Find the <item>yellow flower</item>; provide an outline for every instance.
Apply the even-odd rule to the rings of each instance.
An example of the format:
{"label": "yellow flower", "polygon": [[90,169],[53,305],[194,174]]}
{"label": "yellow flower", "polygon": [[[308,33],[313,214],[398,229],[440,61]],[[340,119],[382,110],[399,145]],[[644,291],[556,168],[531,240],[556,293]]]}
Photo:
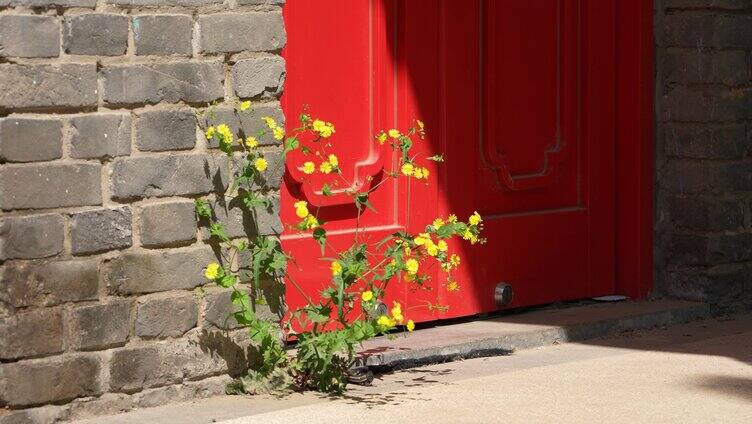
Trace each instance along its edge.
{"label": "yellow flower", "polygon": [[312,161],[308,161],[303,164],[303,165],[302,169],[304,173],[309,175],[314,173],[315,171],[315,165]]}
{"label": "yellow flower", "polygon": [[327,174],[331,173],[333,169],[331,163],[327,161],[326,162],[322,162],[319,167],[319,171],[325,174]]}
{"label": "yellow flower", "polygon": [[417,179],[419,180],[423,178],[424,176],[422,169],[418,167],[416,167],[413,172],[413,176]]}
{"label": "yellow flower", "polygon": [[212,139],[215,134],[216,130],[217,129],[213,126],[209,126],[206,131],[205,134],[207,140],[208,140]]}
{"label": "yellow flower", "polygon": [[315,119],[312,125],[313,130],[317,132],[323,138],[327,138],[331,136],[335,131],[335,129],[332,123],[325,123],[323,120]]}
{"label": "yellow flower", "polygon": [[391,311],[392,316],[394,320],[401,323],[404,319],[402,314],[401,305],[397,302],[396,301],[393,303],[393,307]]}
{"label": "yellow flower", "polygon": [[450,214],[447,219],[447,222],[453,223],[457,222],[457,216],[454,214]]}
{"label": "yellow flower", "polygon": [[336,155],[332,154],[328,155],[328,161],[334,168],[338,167],[338,159]]}
{"label": "yellow flower", "polygon": [[455,267],[459,266],[461,260],[459,256],[456,254],[452,254],[450,258],[450,264]]}
{"label": "yellow flower", "polygon": [[413,174],[414,170],[414,166],[410,163],[406,163],[402,165],[401,170],[402,174],[406,176],[414,175]]}
{"label": "yellow flower", "polygon": [[390,129],[388,132],[388,135],[393,138],[396,139],[400,137],[401,135],[401,134],[398,130],[394,129]]}
{"label": "yellow flower", "polygon": [[296,210],[296,214],[300,219],[307,217],[309,214],[306,201],[299,201],[294,204],[294,206]]}
{"label": "yellow flower", "polygon": [[472,233],[469,229],[466,229],[463,234],[462,237],[464,240],[469,240],[473,237],[474,237]]}
{"label": "yellow flower", "polygon": [[450,281],[447,285],[447,290],[451,292],[456,291],[458,291],[460,287],[459,288],[459,284],[455,281]]}
{"label": "yellow flower", "polygon": [[372,291],[369,290],[367,291],[362,292],[361,297],[362,301],[368,302],[372,300],[374,296]]}
{"label": "yellow flower", "polygon": [[439,251],[444,252],[445,252],[448,250],[448,246],[446,241],[444,240],[439,240],[438,245],[438,247]]}
{"label": "yellow flower", "polygon": [[383,327],[388,327],[386,328],[394,327],[395,324],[393,320],[388,317],[388,316],[383,315],[378,318],[377,323],[379,325]]}
{"label": "yellow flower", "polygon": [[387,135],[382,130],[381,132],[377,134],[376,138],[380,145],[383,145],[387,139]]}
{"label": "yellow flower", "polygon": [[255,159],[254,164],[255,168],[260,172],[262,172],[266,170],[268,166],[268,163],[266,159],[262,158],[259,158]]}
{"label": "yellow flower", "polygon": [[415,328],[415,324],[413,320],[408,320],[406,326],[407,330],[410,332],[412,332]]}
{"label": "yellow flower", "polygon": [[252,136],[250,136],[246,138],[244,145],[249,148],[254,148],[258,147],[258,142],[256,138]]}
{"label": "yellow flower", "polygon": [[429,170],[427,168],[423,167],[422,170],[423,177],[424,179],[428,179],[429,175]]}
{"label": "yellow flower", "polygon": [[232,132],[229,127],[225,124],[221,124],[216,127],[216,131],[219,135],[221,137],[220,141],[226,144],[232,144],[234,137]]}
{"label": "yellow flower", "polygon": [[468,222],[472,225],[478,225],[481,221],[482,223],[482,219],[480,215],[476,210],[470,217]]}
{"label": "yellow flower", "polygon": [[331,271],[333,276],[336,276],[342,273],[342,267],[340,263],[341,262],[335,261],[330,265],[330,269]]}
{"label": "yellow flower", "polygon": [[430,256],[437,256],[439,251],[438,247],[434,244],[432,240],[428,240],[426,244],[426,248],[427,252]]}
{"label": "yellow flower", "polygon": [[250,108],[251,104],[251,102],[249,101],[242,101],[240,105],[240,109],[241,111],[245,111]]}
{"label": "yellow flower", "polygon": [[269,129],[273,129],[277,128],[277,124],[275,120],[273,118],[266,116],[268,117],[262,117]]}
{"label": "yellow flower", "polygon": [[440,218],[436,218],[433,222],[433,227],[435,230],[439,230],[441,227],[445,225],[445,224],[444,220]]}
{"label": "yellow flower", "polygon": [[284,137],[285,136],[285,132],[284,128],[280,127],[276,127],[272,129],[274,138],[277,140],[282,140]]}
{"label": "yellow flower", "polygon": [[417,260],[412,258],[406,261],[405,264],[406,269],[409,274],[413,275],[417,274],[419,268],[419,264]]}
{"label": "yellow flower", "polygon": [[414,243],[419,246],[426,244],[426,243],[431,241],[431,240],[430,236],[426,233],[420,233],[419,235],[414,238]]}
{"label": "yellow flower", "polygon": [[310,214],[305,218],[305,228],[308,229],[313,229],[319,226],[319,223],[317,219],[314,215]]}
{"label": "yellow flower", "polygon": [[217,263],[211,263],[206,267],[205,272],[205,277],[210,280],[214,280],[220,276],[220,271],[221,269],[219,264]]}
{"label": "yellow flower", "polygon": [[404,254],[405,256],[409,256],[410,255],[412,251],[410,247],[406,245],[405,247],[404,245]]}

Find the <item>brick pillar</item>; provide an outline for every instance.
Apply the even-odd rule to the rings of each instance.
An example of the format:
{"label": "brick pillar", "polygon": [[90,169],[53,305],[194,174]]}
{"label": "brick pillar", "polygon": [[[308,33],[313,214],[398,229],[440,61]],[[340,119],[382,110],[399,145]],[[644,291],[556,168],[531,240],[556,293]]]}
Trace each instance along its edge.
{"label": "brick pillar", "polygon": [[657,69],[657,151],[657,209],[656,213],[657,291],[662,295],[686,299],[708,301],[721,309],[752,305],[752,231],[750,211],[752,196],[752,50],[752,0],[658,0],[656,5]]}
{"label": "brick pillar", "polygon": [[[51,422],[222,393],[229,373],[240,373],[248,362],[242,345],[248,337],[227,318],[232,309],[228,292],[205,286],[202,269],[214,256],[208,232],[196,219],[193,202],[197,198],[211,199],[228,184],[228,159],[205,141],[201,129],[209,120],[222,121],[249,134],[258,132],[261,115],[283,120],[278,99],[284,84],[285,64],[279,53],[286,41],[281,12],[282,0],[0,0],[0,313],[0,422]],[[249,236],[240,209],[217,209],[232,238]],[[278,192],[270,194],[276,209],[260,216],[261,233],[280,231]],[[240,100],[253,100],[253,114],[236,116],[231,112]],[[260,140],[267,157],[279,154],[279,143],[270,137]],[[217,104],[213,116],[200,115],[210,102]],[[278,184],[282,173],[267,176]],[[281,312],[268,310],[269,317]]]}

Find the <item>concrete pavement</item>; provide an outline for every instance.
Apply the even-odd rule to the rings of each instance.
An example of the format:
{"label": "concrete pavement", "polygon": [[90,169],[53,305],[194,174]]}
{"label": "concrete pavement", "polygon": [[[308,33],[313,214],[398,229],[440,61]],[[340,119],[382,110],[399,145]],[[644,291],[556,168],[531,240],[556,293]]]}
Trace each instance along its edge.
{"label": "concrete pavement", "polygon": [[143,423],[186,424],[220,422],[227,424],[263,423],[327,423],[336,422],[369,423],[603,423],[752,423],[752,315],[695,322],[670,328],[633,332],[590,342],[561,344],[516,352],[511,355],[468,360],[405,370],[382,376],[370,387],[353,387],[345,397],[329,398],[311,393],[297,394],[279,399],[268,396],[244,397],[219,397],[188,403],[144,410],[86,421],[107,424]]}

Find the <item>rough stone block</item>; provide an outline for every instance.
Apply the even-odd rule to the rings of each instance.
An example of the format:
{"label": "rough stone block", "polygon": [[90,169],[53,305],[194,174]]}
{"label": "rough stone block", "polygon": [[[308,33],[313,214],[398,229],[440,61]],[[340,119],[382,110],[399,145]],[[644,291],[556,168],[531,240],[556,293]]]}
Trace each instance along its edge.
{"label": "rough stone block", "polygon": [[94,253],[129,247],[132,243],[131,212],[126,206],[116,209],[103,209],[73,214],[71,227],[72,239],[72,252],[77,255]]}
{"label": "rough stone block", "polygon": [[59,165],[40,164],[32,166],[20,166],[4,165],[0,171],[0,192],[4,194],[0,199],[0,208],[4,210],[38,208],[54,208],[72,206],[99,205],[102,201],[101,196],[101,164],[81,164]]}
{"label": "rough stone block", "polygon": [[136,145],[140,151],[145,151],[185,150],[194,148],[196,141],[196,133],[197,123],[196,116],[193,110],[153,110],[140,113],[136,121]]}
{"label": "rough stone block", "polygon": [[51,309],[46,308],[33,310],[28,312],[19,312],[0,321],[0,359],[5,360],[63,352],[63,329],[62,310],[58,308]]}
{"label": "rough stone block", "polygon": [[744,226],[745,208],[745,199],[729,199],[707,198],[693,196],[691,197],[673,197],[669,199],[669,209],[673,227],[677,228],[707,231],[731,231],[740,229]]}
{"label": "rough stone block", "polygon": [[240,60],[233,67],[233,82],[236,95],[241,98],[267,97],[278,97],[282,93],[286,74],[285,69],[285,61],[281,57],[275,56]]}
{"label": "rough stone block", "polygon": [[154,104],[162,102],[175,103],[182,101],[190,103],[205,103],[224,98],[224,74],[222,62],[212,61],[201,61],[199,62],[179,62],[163,64],[138,64],[105,66],[102,72],[103,99],[106,103],[115,105]]}
{"label": "rough stone block", "polygon": [[67,8],[77,7],[86,8],[95,8],[96,4],[96,0],[0,0],[0,7],[15,7],[20,6],[38,8],[52,8],[56,7]]}
{"label": "rough stone block", "polygon": [[727,163],[715,161],[703,161],[676,159],[670,161],[663,170],[660,180],[662,188],[672,193],[682,194],[714,193],[719,194],[752,190],[752,164],[744,162],[735,162]]}
{"label": "rough stone block", "polygon": [[191,7],[209,5],[221,3],[224,1],[222,0],[105,0],[109,4],[114,4],[124,6],[151,6],[155,7],[162,6],[176,6]]}
{"label": "rough stone block", "polygon": [[665,55],[664,69],[666,82],[687,83],[721,83],[727,85],[740,85],[750,81],[750,72],[748,52],[740,50],[727,50],[711,51],[694,48],[692,49],[669,49]]}
{"label": "rough stone block", "polygon": [[189,200],[183,200],[174,202],[152,204],[144,206],[141,213],[141,242],[143,246],[153,247],[188,244],[196,240],[196,219],[194,202]]}
{"label": "rough stone block", "polygon": [[156,338],[179,337],[197,325],[198,311],[197,301],[194,295],[190,293],[181,293],[183,294],[156,297],[148,296],[139,299],[136,312],[135,332],[140,338]]}
{"label": "rough stone block", "polygon": [[749,280],[749,274],[742,264],[721,265],[706,269],[690,268],[667,272],[666,280],[661,286],[662,294],[675,299],[726,304],[734,303],[742,293],[744,281]]}
{"label": "rough stone block", "polygon": [[192,43],[193,21],[191,16],[187,15],[142,15],[133,17],[132,22],[136,55],[192,55]]}
{"label": "rough stone block", "polygon": [[19,217],[6,217],[0,223],[0,235],[3,240],[0,241],[0,259],[30,259],[54,256],[63,251],[63,246],[65,227],[63,216],[56,214],[42,214],[38,215]]}
{"label": "rough stone block", "polygon": [[203,272],[205,265],[216,260],[211,248],[205,247],[171,251],[160,251],[145,253],[134,253],[126,252],[105,264],[104,278],[111,293],[125,295],[156,292],[181,289],[192,289],[206,282]]}
{"label": "rough stone block", "polygon": [[[212,205],[214,212],[214,219],[223,224],[229,238],[236,238],[253,237],[259,235],[265,235],[280,234],[283,228],[279,216],[279,197],[270,197],[271,203],[271,209],[260,207],[255,209],[256,218],[254,222],[253,214],[244,207],[240,207],[236,205],[224,206],[216,200],[212,201]],[[211,236],[208,229],[210,223],[207,219],[202,219],[198,222],[201,226],[202,236],[204,240],[209,240]]]}
{"label": "rough stone block", "polygon": [[[204,315],[202,323],[202,327],[212,329],[222,329],[226,330],[240,328],[240,326],[232,315],[238,308],[231,301],[232,290],[224,290],[222,291],[207,294],[204,298],[205,305],[204,308]],[[279,319],[280,317],[272,313],[268,305],[257,305],[256,314],[263,319]]]}
{"label": "rough stone block", "polygon": [[41,407],[7,411],[0,418],[0,423],[5,424],[45,424],[61,422],[65,421],[68,417],[67,408],[63,406],[55,405],[47,405]]}
{"label": "rough stone block", "polygon": [[668,258],[668,262],[673,265],[694,266],[705,266],[739,262],[752,260],[752,234],[742,233],[740,234],[715,234],[707,235],[685,234],[671,234],[668,247],[672,253]]}
{"label": "rough stone block", "polygon": [[76,107],[95,106],[97,102],[97,79],[96,64],[75,64],[71,63],[47,65],[39,64],[20,64],[0,63],[0,73],[3,77],[2,86],[0,93],[0,108],[15,108],[19,109],[61,107]]}
{"label": "rough stone block", "polygon": [[62,157],[62,122],[57,119],[18,117],[0,118],[0,160],[11,162],[27,162],[53,160]]}
{"label": "rough stone block", "polygon": [[219,13],[200,16],[198,21],[200,28],[200,45],[203,53],[231,53],[243,51],[273,51],[280,50],[286,44],[286,37],[281,12],[257,12],[241,13],[233,12],[231,13]]}
{"label": "rough stone block", "polygon": [[59,57],[60,35],[60,23],[54,16],[22,15],[2,15],[0,19],[0,56],[7,57],[22,57],[26,58],[47,57]]}
{"label": "rough stone block", "polygon": [[80,350],[99,350],[124,345],[128,337],[130,325],[130,300],[120,300],[111,303],[90,305],[77,307],[73,311],[73,347]]}
{"label": "rough stone block", "polygon": [[746,88],[729,88],[702,86],[689,87],[685,86],[677,86],[665,92],[663,100],[663,121],[686,122],[737,121],[752,118],[752,89]]}
{"label": "rough stone block", "polygon": [[666,8],[681,9],[706,8],[737,9],[745,9],[750,7],[749,0],[664,0],[664,5]]}
{"label": "rough stone block", "polygon": [[135,406],[131,395],[119,393],[106,393],[96,398],[83,398],[77,399],[71,402],[68,409],[69,413],[67,419],[73,421],[99,417],[104,414],[120,414],[132,410]]}
{"label": "rough stone block", "polygon": [[127,49],[128,35],[128,19],[125,15],[92,13],[79,15],[66,16],[64,24],[64,49],[68,54],[85,55],[116,56],[123,55]]}
{"label": "rough stone block", "polygon": [[30,262],[17,262],[6,264],[5,268],[0,271],[0,301],[17,308],[35,305],[44,305],[51,306],[70,301],[78,301],[94,299],[98,298],[98,260],[83,260],[81,261],[60,261],[41,264]]}
{"label": "rough stone block", "polygon": [[161,385],[170,382],[177,382],[177,379],[168,372],[161,372],[159,352],[156,347],[152,346],[137,347],[118,349],[113,352],[109,363],[110,387],[111,391],[134,391],[149,387],[156,385]]}
{"label": "rough stone block", "polygon": [[664,126],[665,142],[665,148],[667,156],[698,159],[741,159],[749,154],[752,149],[744,124],[711,125],[707,124],[668,124]]}
{"label": "rough stone block", "polygon": [[100,366],[99,359],[94,356],[74,355],[28,361],[24,361],[0,365],[0,402],[15,407],[54,402],[63,402],[79,397],[96,395],[101,393],[99,380]]}
{"label": "rough stone block", "polygon": [[281,5],[285,4],[285,0],[237,0],[238,5]]}
{"label": "rough stone block", "polygon": [[[257,105],[253,105],[251,109],[243,112],[231,108],[223,107],[214,108],[211,114],[204,114],[204,127],[223,123],[229,126],[234,133],[244,138],[249,136],[253,136],[257,138],[260,145],[278,145],[282,142],[275,139],[261,118],[267,116],[274,118],[280,125],[284,125],[285,120],[280,107],[277,103]],[[213,148],[218,148],[218,142],[210,141],[209,146]]]}
{"label": "rough stone block", "polygon": [[72,130],[70,155],[74,158],[110,158],[129,155],[131,147],[131,120],[128,114],[89,114],[74,117],[70,119]]}
{"label": "rough stone block", "polygon": [[113,199],[130,199],[148,197],[159,197],[203,194],[218,190],[224,192],[227,186],[228,172],[228,161],[226,157],[195,154],[186,154],[128,158],[119,158],[114,161],[112,176]]}

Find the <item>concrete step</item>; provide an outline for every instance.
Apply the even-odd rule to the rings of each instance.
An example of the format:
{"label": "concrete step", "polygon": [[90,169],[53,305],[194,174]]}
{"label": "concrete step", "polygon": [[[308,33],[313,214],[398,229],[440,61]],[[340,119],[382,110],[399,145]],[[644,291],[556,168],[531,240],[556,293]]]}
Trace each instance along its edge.
{"label": "concrete step", "polygon": [[463,359],[508,354],[517,350],[534,348],[559,343],[580,341],[604,337],[626,331],[641,330],[683,323],[710,316],[709,305],[696,302],[659,300],[655,301],[629,301],[610,303],[599,303],[561,308],[546,308],[515,313],[488,319],[435,326],[418,330],[391,340],[383,336],[364,343],[357,364],[370,366],[377,373]]}

